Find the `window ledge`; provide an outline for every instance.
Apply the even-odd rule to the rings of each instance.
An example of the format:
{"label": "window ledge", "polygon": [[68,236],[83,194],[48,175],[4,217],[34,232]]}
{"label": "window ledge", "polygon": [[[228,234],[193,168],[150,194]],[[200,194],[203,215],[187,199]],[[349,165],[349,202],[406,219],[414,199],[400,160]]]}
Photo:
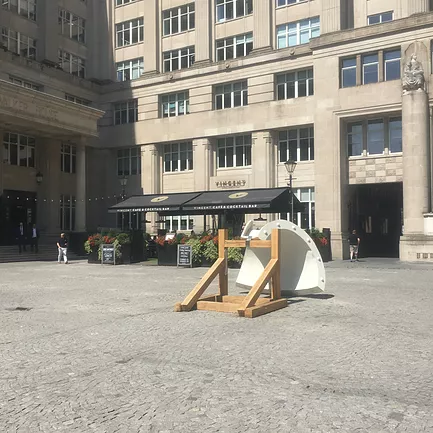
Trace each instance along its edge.
{"label": "window ledge", "polygon": [[168,175],[173,176],[171,175],[188,174],[192,174],[194,170],[193,169],[191,170],[177,171],[167,172],[163,172],[163,175]]}
{"label": "window ledge", "polygon": [[348,158],[349,162],[351,160],[359,160],[370,159],[385,158],[401,156],[403,155],[403,152],[395,152],[391,153],[380,154],[368,155],[363,155],[349,156]]}
{"label": "window ledge", "polygon": [[232,22],[253,16],[253,13],[251,13],[238,17],[229,19],[225,19],[222,21],[217,21],[217,19],[215,19],[215,25],[221,25],[227,23]]}
{"label": "window ledge", "polygon": [[127,49],[125,48],[136,46],[144,43],[144,41],[141,41],[136,43],[125,45],[118,47],[114,48],[117,50],[122,49]]}
{"label": "window ledge", "polygon": [[252,165],[248,165],[246,166],[241,166],[231,167],[227,167],[217,168],[217,172],[224,171],[240,170],[245,169],[252,168]]}
{"label": "window ledge", "polygon": [[175,33],[173,33],[165,35],[162,36],[162,39],[166,39],[171,37],[175,37],[176,36],[185,34],[195,32],[195,28],[193,28],[191,29]]}

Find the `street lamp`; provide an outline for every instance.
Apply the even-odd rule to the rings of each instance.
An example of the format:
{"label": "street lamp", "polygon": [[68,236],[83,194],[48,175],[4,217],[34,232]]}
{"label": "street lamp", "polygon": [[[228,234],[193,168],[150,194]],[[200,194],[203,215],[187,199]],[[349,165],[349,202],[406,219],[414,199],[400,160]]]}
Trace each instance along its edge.
{"label": "street lamp", "polygon": [[[121,198],[121,199],[123,202],[126,198],[126,190],[125,190],[128,180],[128,179],[124,174],[119,180],[122,187]],[[122,212],[122,230],[124,230],[124,212]]]}
{"label": "street lamp", "polygon": [[294,208],[293,191],[292,184],[293,178],[293,174],[296,168],[297,163],[293,160],[287,160],[284,165],[289,175],[289,185],[291,196],[291,219],[293,223],[294,217]]}
{"label": "street lamp", "polygon": [[43,179],[43,174],[39,171],[38,171],[35,177],[36,179],[37,184],[40,185],[42,183]]}

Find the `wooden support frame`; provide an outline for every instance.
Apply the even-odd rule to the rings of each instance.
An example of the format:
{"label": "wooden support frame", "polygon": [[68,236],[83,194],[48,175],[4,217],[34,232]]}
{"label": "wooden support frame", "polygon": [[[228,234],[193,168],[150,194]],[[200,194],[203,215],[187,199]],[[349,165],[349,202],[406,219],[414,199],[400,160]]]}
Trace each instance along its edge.
{"label": "wooden support frame", "polygon": [[[287,300],[281,298],[281,279],[280,274],[281,263],[280,259],[281,243],[281,231],[273,228],[270,241],[257,239],[249,241],[249,246],[253,248],[271,248],[271,259],[261,275],[251,289],[247,296],[228,296],[228,267],[226,249],[232,247],[247,247],[247,240],[228,240],[228,231],[224,229],[218,232],[219,241],[218,252],[219,257],[214,264],[207,272],[196,286],[181,303],[176,304],[175,311],[190,311],[195,308],[201,310],[238,313],[238,316],[252,318],[287,307]],[[218,275],[219,281],[219,293],[203,297],[202,296],[211,283]],[[271,298],[259,297],[269,282],[271,287]]]}

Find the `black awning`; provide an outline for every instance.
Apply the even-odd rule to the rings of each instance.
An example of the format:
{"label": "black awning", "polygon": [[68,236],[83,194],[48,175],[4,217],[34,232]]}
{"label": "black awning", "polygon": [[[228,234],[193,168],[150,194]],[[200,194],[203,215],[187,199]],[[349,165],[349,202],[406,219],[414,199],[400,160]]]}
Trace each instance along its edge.
{"label": "black awning", "polygon": [[199,191],[194,193],[184,193],[162,194],[153,194],[149,195],[133,196],[109,208],[109,213],[124,212],[167,212],[180,211],[183,205],[189,201],[200,195]]}
{"label": "black awning", "polygon": [[[269,188],[238,190],[208,191],[202,193],[182,206],[183,213],[188,214],[197,214],[201,213],[212,214],[222,213],[228,211],[243,213],[281,213],[290,212],[291,208],[291,195],[288,188]],[[294,195],[293,197],[294,212],[304,211],[304,207]]]}

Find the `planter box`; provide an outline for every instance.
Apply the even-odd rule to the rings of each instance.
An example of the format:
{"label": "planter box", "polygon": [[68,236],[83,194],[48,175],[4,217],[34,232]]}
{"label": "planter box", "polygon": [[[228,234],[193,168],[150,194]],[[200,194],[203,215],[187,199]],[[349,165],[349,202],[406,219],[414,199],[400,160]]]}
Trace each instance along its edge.
{"label": "planter box", "polygon": [[129,244],[125,244],[121,246],[121,258],[119,261],[120,263],[125,264],[131,264],[131,245]]}
{"label": "planter box", "polygon": [[316,244],[317,247],[321,255],[323,262],[328,262],[332,260],[329,246],[325,246]]}
{"label": "planter box", "polygon": [[100,264],[101,262],[102,261],[98,259],[98,250],[95,250],[88,254],[88,263],[95,264]]}
{"label": "planter box", "polygon": [[158,257],[158,265],[161,266],[177,266],[177,245],[169,245],[167,244],[163,246],[158,245],[157,247]]}

